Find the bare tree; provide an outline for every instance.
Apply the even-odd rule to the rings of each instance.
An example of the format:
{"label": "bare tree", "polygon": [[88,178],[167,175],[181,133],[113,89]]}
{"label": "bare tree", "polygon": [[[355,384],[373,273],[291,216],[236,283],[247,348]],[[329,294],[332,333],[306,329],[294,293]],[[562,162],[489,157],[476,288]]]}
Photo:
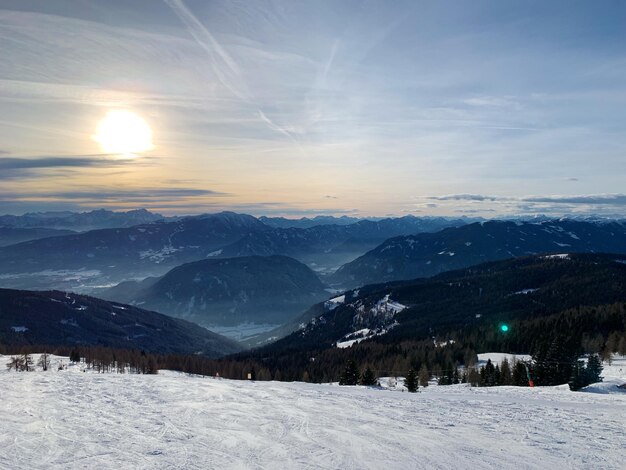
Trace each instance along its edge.
{"label": "bare tree", "polygon": [[33,370],[34,363],[30,354],[26,353],[22,355],[22,370],[28,372],[32,370]]}
{"label": "bare tree", "polygon": [[10,360],[7,364],[7,367],[9,371],[10,371],[14,369],[17,373],[17,371],[21,371],[23,368],[23,361],[22,357],[16,356],[12,356]]}
{"label": "bare tree", "polygon": [[48,353],[44,352],[45,353],[42,353],[37,363],[37,365],[41,367],[43,371],[47,371],[49,369],[50,365],[50,358]]}

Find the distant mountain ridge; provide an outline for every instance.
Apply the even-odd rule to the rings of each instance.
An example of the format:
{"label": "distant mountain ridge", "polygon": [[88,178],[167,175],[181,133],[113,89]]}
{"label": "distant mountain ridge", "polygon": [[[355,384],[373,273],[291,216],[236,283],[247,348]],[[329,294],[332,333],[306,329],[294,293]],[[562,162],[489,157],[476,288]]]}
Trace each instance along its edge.
{"label": "distant mountain ridge", "polygon": [[139,209],[122,212],[118,212],[102,209],[86,212],[51,212],[29,213],[20,216],[6,215],[0,216],[0,226],[19,228],[47,228],[77,231],[84,231],[111,228],[120,228],[149,223],[165,219],[162,215],[143,209]]}
{"label": "distant mountain ridge", "polygon": [[304,217],[297,219],[293,219],[281,217],[276,217],[260,216],[259,220],[271,227],[276,228],[308,228],[320,225],[349,225],[364,220],[376,220],[376,218],[364,218],[350,217],[345,215],[340,217],[328,216],[317,216],[310,218]]}
{"label": "distant mountain ridge", "polygon": [[67,235],[75,233],[74,231],[48,228],[31,228],[9,227],[4,227],[0,226],[0,247],[7,246],[28,241],[44,238]]}
{"label": "distant mountain ridge", "polygon": [[330,282],[347,287],[397,280],[431,276],[442,272],[465,267],[485,262],[540,253],[577,252],[603,252],[626,253],[626,224],[619,222],[594,223],[561,219],[535,222],[507,221],[490,221],[470,224],[458,227],[445,229],[436,233],[427,233],[391,238],[367,253],[338,269],[330,278]]}
{"label": "distant mountain ridge", "polygon": [[292,227],[288,228],[280,228],[259,232],[251,232],[241,239],[231,245],[224,247],[219,255],[230,257],[257,255],[266,256],[276,254],[291,256],[304,262],[311,266],[318,266],[320,271],[334,270],[341,264],[376,246],[383,241],[394,236],[427,232],[434,232],[446,227],[456,227],[465,223],[464,219],[432,218],[420,218],[412,216],[374,220],[363,220],[347,225],[318,225],[304,229]]}
{"label": "distant mountain ridge", "polygon": [[56,291],[40,292],[0,289],[0,343],[8,345],[34,344],[41,345],[90,345],[129,349],[137,349],[158,353],[201,354],[210,357],[217,357],[237,352],[241,349],[235,342],[207,330],[195,324],[131,306],[90,297]]}
{"label": "distant mountain ridge", "polygon": [[[222,247],[238,240],[251,231],[270,229],[252,216],[230,213],[217,214],[186,218],[172,222],[160,222],[124,228],[96,230],[78,234],[31,241],[0,249],[0,274],[18,274],[11,278],[11,287],[48,288],[52,278],[66,279],[71,273],[79,278],[85,278],[85,282],[94,282],[98,284],[119,282],[124,279],[161,275],[177,265],[205,258]],[[4,285],[8,284],[10,276],[5,276]]]}
{"label": "distant mountain ridge", "polygon": [[106,291],[102,295],[107,298],[128,302],[204,325],[237,325],[242,323],[277,324],[290,320],[312,305],[329,296],[324,286],[313,272],[305,265],[291,258],[276,255],[265,257],[255,256],[224,259],[207,259],[184,264],[173,269],[161,277],[134,283],[127,282]]}
{"label": "distant mountain ridge", "polygon": [[83,233],[26,242],[0,249],[0,278],[4,287],[31,289],[60,289],[87,292],[99,286],[116,284],[122,281],[162,275],[174,267],[184,263],[210,258],[226,258],[256,255],[286,255],[304,262],[318,272],[330,271],[355,258],[392,235],[411,233],[464,223],[460,220],[407,217],[374,221],[362,221],[348,225],[325,225],[302,229],[298,228],[280,229],[270,227],[253,216],[228,212],[221,212],[166,221],[161,221],[124,228],[96,230]]}

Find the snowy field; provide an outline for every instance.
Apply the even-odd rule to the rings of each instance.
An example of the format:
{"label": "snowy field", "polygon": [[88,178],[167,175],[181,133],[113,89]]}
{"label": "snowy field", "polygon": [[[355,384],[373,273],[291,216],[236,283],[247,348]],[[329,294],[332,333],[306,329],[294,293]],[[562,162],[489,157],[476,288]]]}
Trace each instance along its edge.
{"label": "snowy field", "polygon": [[[623,469],[626,461],[626,395],[612,384],[611,393],[573,393],[565,387],[537,388],[469,388],[465,386],[429,387],[416,394],[370,388],[294,383],[229,381],[164,372],[154,376],[81,373],[79,366],[62,371],[18,373],[5,370],[6,357],[0,357],[0,469],[98,468],[129,469],[185,468],[212,469],[283,469],[296,468],[347,469],[556,468]],[[616,361],[610,370],[617,375],[626,361]]]}

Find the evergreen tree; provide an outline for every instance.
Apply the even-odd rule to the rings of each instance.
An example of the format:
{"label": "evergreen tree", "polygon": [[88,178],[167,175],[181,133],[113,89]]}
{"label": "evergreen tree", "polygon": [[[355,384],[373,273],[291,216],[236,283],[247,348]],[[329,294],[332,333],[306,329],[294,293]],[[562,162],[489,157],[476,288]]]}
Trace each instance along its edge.
{"label": "evergreen tree", "polygon": [[81,358],[79,350],[76,348],[75,348],[70,352],[69,359],[70,361],[75,363],[80,362]]}
{"label": "evergreen tree", "polygon": [[525,363],[520,361],[516,361],[513,366],[512,377],[511,376],[512,381],[512,385],[519,386],[528,386],[528,379],[527,374],[526,367]]}
{"label": "evergreen tree", "polygon": [[501,364],[500,371],[500,385],[512,385],[512,374],[510,364],[506,356]]}
{"label": "evergreen tree", "polygon": [[359,382],[360,375],[356,364],[353,360],[349,360],[340,378],[339,385],[357,385]]}
{"label": "evergreen tree", "polygon": [[369,366],[368,366],[362,376],[361,381],[361,385],[369,386],[378,385],[378,380],[374,373]]}
{"label": "evergreen tree", "polygon": [[579,342],[572,337],[567,338],[563,335],[559,334],[548,343],[544,342],[539,345],[533,356],[535,374],[538,385],[556,385],[569,383],[572,375],[572,368],[576,365],[576,361],[578,356]]}
{"label": "evergreen tree", "polygon": [[[481,377],[483,382],[483,386],[487,386],[488,387],[496,385],[496,371],[495,367],[490,359],[488,359],[485,367],[481,369]],[[484,374],[483,372],[484,369]]]}
{"label": "evergreen tree", "polygon": [[572,367],[572,372],[571,377],[568,383],[570,390],[575,391],[579,390],[585,386],[588,385],[587,380],[587,372],[583,361],[578,360]]}
{"label": "evergreen tree", "polygon": [[409,392],[413,393],[417,392],[419,386],[418,383],[418,378],[416,373],[414,369],[411,368],[408,372],[404,381],[405,386]]}
{"label": "evergreen tree", "polygon": [[603,368],[602,363],[597,354],[592,354],[588,359],[586,370],[586,377],[588,384],[596,383],[602,381],[601,372],[602,374]]}

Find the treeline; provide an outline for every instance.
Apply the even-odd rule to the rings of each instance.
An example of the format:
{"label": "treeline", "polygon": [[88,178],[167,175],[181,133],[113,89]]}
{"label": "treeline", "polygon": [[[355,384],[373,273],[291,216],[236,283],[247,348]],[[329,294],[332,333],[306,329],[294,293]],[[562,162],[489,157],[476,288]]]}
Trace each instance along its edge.
{"label": "treeline", "polygon": [[[117,349],[102,347],[87,347],[39,346],[35,345],[23,346],[0,346],[0,354],[11,356],[7,364],[8,371],[25,372],[33,371],[40,367],[44,372],[51,368],[51,355],[67,357],[70,363],[79,364],[85,368],[100,373],[121,373],[154,374],[158,373],[159,356],[146,353],[145,351]],[[60,362],[56,367],[60,370],[66,368],[67,364]],[[33,354],[39,354],[39,358],[36,363],[33,359]]]}
{"label": "treeline", "polygon": [[[44,346],[0,347],[0,353],[7,355],[47,351],[62,356],[79,356],[86,366],[101,372],[155,373],[160,369],[235,379],[322,382],[336,382],[345,380],[346,363],[353,362],[361,378],[369,369],[368,378],[406,376],[410,370],[415,371],[421,384],[435,379],[442,385],[466,382],[478,386],[511,385],[528,386],[529,378],[537,385],[551,385],[584,380],[586,365],[577,363],[582,354],[599,354],[601,358],[608,359],[612,353],[626,354],[626,303],[595,307],[582,307],[547,316],[511,321],[507,332],[503,332],[497,325],[487,324],[441,334],[436,338],[408,340],[392,344],[383,336],[356,344],[349,348],[332,348],[312,350],[255,350],[219,359],[210,359],[195,355],[156,355],[140,351],[122,350],[100,347],[48,347]],[[477,366],[477,354],[493,351],[515,354],[532,354],[533,362]]]}

